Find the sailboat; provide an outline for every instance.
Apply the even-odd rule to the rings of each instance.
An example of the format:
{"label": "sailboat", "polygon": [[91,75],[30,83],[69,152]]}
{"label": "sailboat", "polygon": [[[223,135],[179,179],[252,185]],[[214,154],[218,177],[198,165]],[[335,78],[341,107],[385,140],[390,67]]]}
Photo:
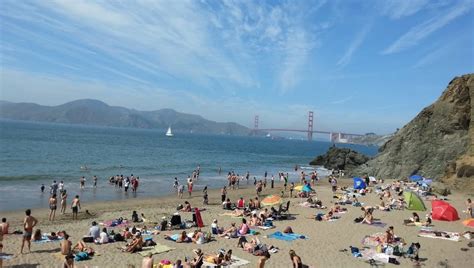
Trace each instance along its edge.
{"label": "sailboat", "polygon": [[174,135],[171,130],[171,127],[169,127],[165,135],[168,137],[173,137]]}

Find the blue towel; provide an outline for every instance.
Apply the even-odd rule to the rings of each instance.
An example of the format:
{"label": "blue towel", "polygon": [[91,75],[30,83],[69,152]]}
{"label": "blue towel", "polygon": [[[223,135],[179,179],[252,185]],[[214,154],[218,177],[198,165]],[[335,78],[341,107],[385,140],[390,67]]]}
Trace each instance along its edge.
{"label": "blue towel", "polygon": [[304,235],[298,234],[292,233],[294,234],[286,234],[278,231],[272,234],[268,235],[268,238],[272,238],[285,241],[293,241],[299,239],[306,239],[308,238]]}

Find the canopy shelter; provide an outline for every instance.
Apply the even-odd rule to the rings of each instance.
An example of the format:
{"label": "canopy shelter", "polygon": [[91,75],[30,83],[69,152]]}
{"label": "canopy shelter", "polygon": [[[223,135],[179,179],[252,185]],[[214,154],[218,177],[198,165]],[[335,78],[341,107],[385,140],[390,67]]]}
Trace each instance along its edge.
{"label": "canopy shelter", "polygon": [[356,177],[354,178],[353,179],[354,184],[353,188],[359,190],[361,189],[365,189],[367,187],[365,181],[361,178]]}
{"label": "canopy shelter", "polygon": [[423,178],[423,177],[419,175],[412,175],[408,178],[413,182],[416,182],[424,179]]}
{"label": "canopy shelter", "polygon": [[422,211],[426,211],[426,207],[424,203],[420,197],[415,193],[411,192],[407,191],[409,192],[404,192],[404,198],[407,205],[407,209],[409,210]]}
{"label": "canopy shelter", "polygon": [[447,202],[446,202],[442,200],[435,200],[433,201],[432,202],[432,216],[433,220],[446,221],[455,221],[460,219],[458,215],[458,213],[456,209]]}

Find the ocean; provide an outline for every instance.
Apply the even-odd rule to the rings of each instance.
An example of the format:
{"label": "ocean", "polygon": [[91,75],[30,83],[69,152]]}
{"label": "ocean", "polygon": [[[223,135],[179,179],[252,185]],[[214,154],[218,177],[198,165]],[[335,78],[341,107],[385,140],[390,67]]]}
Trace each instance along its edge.
{"label": "ocean", "polygon": [[[294,170],[295,165],[309,167],[308,163],[317,155],[324,153],[331,144],[327,142],[290,140],[273,140],[265,138],[177,133],[172,138],[164,136],[164,131],[141,129],[134,129],[13,121],[2,120],[0,126],[0,211],[6,211],[29,208],[47,207],[49,195],[49,186],[53,180],[64,181],[71,201],[73,195],[80,194],[82,202],[159,196],[174,192],[172,185],[176,176],[182,184],[195,168],[200,164],[201,174],[195,189],[199,190],[206,185],[212,188],[219,188],[226,184],[227,171],[234,171],[242,176],[249,170],[252,184],[253,177],[262,178],[266,170],[270,176],[281,171],[290,172],[290,180],[296,180],[298,175]],[[125,194],[108,183],[108,177],[119,174],[129,176],[133,174],[140,177],[140,185],[137,194]],[[359,145],[343,145],[369,155],[375,155],[378,148]],[[87,181],[85,189],[81,190],[79,186],[79,178],[84,175]],[[92,187],[92,178],[95,174],[99,179],[97,188]],[[45,185],[45,193],[40,192],[41,183]],[[218,173],[219,167],[223,173]]]}

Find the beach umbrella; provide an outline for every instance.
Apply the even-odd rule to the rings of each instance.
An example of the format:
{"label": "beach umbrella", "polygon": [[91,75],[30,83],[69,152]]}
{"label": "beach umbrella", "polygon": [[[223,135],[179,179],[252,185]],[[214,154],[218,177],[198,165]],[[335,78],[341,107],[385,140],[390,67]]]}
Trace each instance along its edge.
{"label": "beach umbrella", "polygon": [[465,220],[462,222],[465,226],[474,228],[474,218],[470,218],[470,219]]}
{"label": "beach umbrella", "polygon": [[412,175],[409,177],[411,181],[415,182],[419,181],[423,179],[423,177],[419,175]]}
{"label": "beach umbrella", "polygon": [[267,206],[271,206],[276,205],[281,203],[282,201],[281,197],[278,195],[270,195],[266,197],[261,201],[261,203],[262,205]]}
{"label": "beach umbrella", "polygon": [[407,204],[407,209],[409,210],[422,211],[426,211],[426,207],[423,201],[422,200],[416,193],[404,191],[404,197],[405,201]]}
{"label": "beach umbrella", "polygon": [[353,179],[354,185],[354,189],[359,189],[357,190],[363,189],[367,188],[366,187],[365,181],[361,178],[356,177],[354,178]]}
{"label": "beach umbrella", "polygon": [[305,185],[297,185],[299,186],[295,186],[294,189],[296,191],[302,191],[304,186]]}
{"label": "beach umbrella", "polygon": [[432,202],[432,216],[433,220],[446,221],[454,221],[459,220],[459,218],[457,210],[447,202],[440,200],[435,200],[433,201]]}

